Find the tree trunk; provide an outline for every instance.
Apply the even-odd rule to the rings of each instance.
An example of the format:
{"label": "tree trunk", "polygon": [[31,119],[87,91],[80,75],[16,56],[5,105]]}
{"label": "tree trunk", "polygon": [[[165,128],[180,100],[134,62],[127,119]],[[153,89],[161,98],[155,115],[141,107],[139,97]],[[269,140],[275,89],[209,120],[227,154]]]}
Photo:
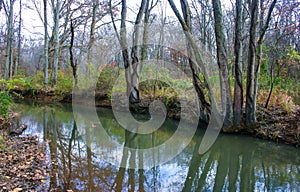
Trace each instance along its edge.
{"label": "tree trunk", "polygon": [[14,75],[17,75],[18,68],[20,64],[21,48],[21,35],[22,19],[22,4],[20,0],[19,5],[19,19],[18,34],[18,48],[17,48],[18,50],[16,62],[15,61]]}
{"label": "tree trunk", "polygon": [[242,65],[242,49],[243,51],[242,44],[242,25],[243,20],[242,17],[243,13],[242,8],[243,0],[237,0],[236,3],[236,17],[235,22],[236,20],[235,29],[235,45],[234,50],[235,54],[234,75],[235,79],[234,90],[234,104],[233,108],[234,114],[234,120],[233,124],[235,128],[236,128],[240,127],[242,119],[243,107],[243,95],[242,74],[242,69],[241,71]]}
{"label": "tree trunk", "polygon": [[[193,55],[195,58],[196,63],[197,62],[198,66],[205,77],[208,77],[206,69],[203,62],[203,59],[193,38],[191,34],[191,30],[185,21],[181,16],[176,6],[173,1],[174,0],[168,0],[169,3],[172,9],[180,23],[185,34],[190,47],[192,48]],[[191,69],[193,77],[193,84],[198,96],[198,98],[200,101],[200,106],[203,112],[206,116],[206,121],[208,121],[210,117],[211,113],[211,107],[215,102],[214,103],[214,98],[211,97],[211,104],[206,100],[203,87],[204,87],[198,75],[199,73],[195,68],[195,64],[190,58],[189,62]],[[210,92],[210,87],[209,87],[205,85],[208,90],[209,94],[212,95]]]}
{"label": "tree trunk", "polygon": [[7,79],[11,79],[12,75],[11,70],[11,64],[13,59],[12,57],[13,53],[12,55],[13,31],[13,8],[15,0],[10,0],[9,11],[8,17],[8,21],[7,25],[8,27],[6,49],[6,61],[5,70],[4,79],[9,80]]}
{"label": "tree trunk", "polygon": [[120,39],[120,43],[122,51],[122,56],[124,64],[125,72],[125,76],[127,88],[126,90],[127,96],[130,95],[131,91],[131,88],[130,83],[131,85],[130,76],[131,72],[130,67],[130,62],[128,50],[127,37],[126,23],[127,11],[127,4],[126,0],[122,0],[121,16],[121,20]]}
{"label": "tree trunk", "polygon": [[59,62],[59,18],[60,4],[60,0],[56,0],[56,4],[54,8],[53,6],[54,20],[54,35],[53,33],[54,39],[54,60],[52,72],[52,84],[53,86],[56,85],[57,81],[58,64]]}
{"label": "tree trunk", "polygon": [[139,11],[137,15],[134,27],[133,39],[133,43],[131,51],[131,59],[132,73],[130,79],[130,95],[129,100],[131,104],[136,103],[138,103],[140,98],[139,94],[139,90],[138,86],[139,82],[139,78],[138,76],[140,63],[139,65],[138,47],[140,46],[138,46],[140,38],[140,26],[142,19],[142,17],[145,11],[146,5],[147,5],[149,0],[142,0],[141,3]]}
{"label": "tree trunk", "polygon": [[96,13],[97,7],[98,5],[97,0],[93,0],[92,5],[92,19],[90,29],[90,38],[88,46],[88,50],[87,57],[88,62],[86,68],[86,75],[90,75],[90,65],[92,65],[92,59],[93,47],[95,40],[95,34],[96,18]]}
{"label": "tree trunk", "polygon": [[69,50],[70,58],[70,62],[72,69],[72,71],[75,83],[75,87],[77,87],[78,82],[77,73],[77,64],[74,60],[73,54],[73,50],[71,49],[73,49],[74,41],[74,28],[72,20],[71,21],[70,27],[71,33],[71,37]]}
{"label": "tree trunk", "polygon": [[[255,107],[256,109],[256,98],[258,90],[258,80],[260,73],[260,66],[262,54],[262,49],[264,37],[265,34],[270,22],[272,13],[277,1],[278,0],[273,0],[273,1],[269,9],[265,24],[263,23],[264,13],[265,12],[261,12],[260,17],[260,32],[259,30],[260,36],[257,45],[258,46],[257,51],[256,58],[255,77],[254,83],[255,83],[254,101]],[[270,97],[272,92],[273,86],[273,82],[271,85]],[[261,0],[261,8],[263,11],[263,1]],[[273,77],[273,74],[272,75]]]}
{"label": "tree trunk", "polygon": [[48,85],[48,64],[49,66],[48,61],[48,32],[47,23],[48,25],[47,18],[47,0],[43,0],[44,8],[44,84],[47,85]]}
{"label": "tree trunk", "polygon": [[231,90],[229,82],[228,68],[226,52],[225,47],[225,37],[223,31],[223,22],[221,5],[220,0],[212,0],[214,16],[215,24],[215,31],[217,50],[217,55],[218,65],[220,70],[221,88],[221,95],[223,103],[222,104],[223,110],[225,110],[225,115],[223,129],[225,131],[230,131],[229,128],[231,127],[232,121],[232,101]]}
{"label": "tree trunk", "polygon": [[256,122],[256,117],[255,112],[256,114],[255,103],[255,87],[254,82],[255,78],[254,75],[254,71],[256,59],[256,32],[257,28],[258,10],[258,0],[252,0],[251,7],[250,11],[251,11],[250,35],[249,40],[249,47],[247,71],[247,76],[246,97],[246,117],[245,121],[247,128],[251,131],[254,126]]}
{"label": "tree trunk", "polygon": [[[249,56],[247,76],[247,81],[246,104],[246,125],[251,131],[256,122],[256,97],[258,89],[258,81],[260,70],[260,64],[262,51],[262,47],[264,36],[269,25],[271,18],[272,12],[276,4],[277,0],[273,0],[268,12],[267,18],[265,23],[263,25],[263,18],[264,14],[262,11],[260,18],[260,22],[259,38],[256,44],[256,34],[258,14],[258,0],[253,0],[251,7],[251,18],[250,33],[249,52]],[[261,10],[263,5],[263,3],[261,0]]]}
{"label": "tree trunk", "polygon": [[141,54],[141,59],[142,61],[146,60],[147,54],[147,46],[148,38],[149,26],[149,22],[150,12],[151,10],[149,6],[150,0],[148,0],[146,4],[145,10],[144,23],[143,40]]}

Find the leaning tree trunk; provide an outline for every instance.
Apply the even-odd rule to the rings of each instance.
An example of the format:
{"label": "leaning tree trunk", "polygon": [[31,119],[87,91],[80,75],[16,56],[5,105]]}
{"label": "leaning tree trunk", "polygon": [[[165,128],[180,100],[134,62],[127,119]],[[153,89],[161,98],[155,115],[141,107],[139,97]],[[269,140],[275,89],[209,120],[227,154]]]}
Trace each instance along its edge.
{"label": "leaning tree trunk", "polygon": [[226,52],[225,47],[225,37],[223,31],[223,25],[222,12],[220,0],[212,0],[214,17],[215,23],[215,31],[217,50],[217,59],[220,73],[221,85],[221,95],[223,103],[222,106],[225,111],[225,115],[223,129],[225,131],[231,131],[230,129],[232,122],[232,103],[231,90],[229,82],[228,68]]}
{"label": "leaning tree trunk", "polygon": [[233,108],[234,114],[233,124],[235,128],[236,128],[240,127],[242,119],[243,107],[243,95],[242,74],[242,69],[241,71],[242,63],[242,23],[243,21],[242,16],[243,14],[242,9],[243,11],[242,6],[243,0],[236,0],[236,16],[235,23],[236,21],[235,28],[235,43],[234,50],[235,54],[234,75],[235,79],[234,90],[234,104]]}
{"label": "leaning tree trunk", "polygon": [[[198,66],[205,77],[208,77],[206,69],[204,65],[203,58],[195,42],[191,33],[191,29],[190,28],[185,20],[188,17],[184,15],[185,19],[183,18],[182,18],[173,0],[168,0],[169,3],[172,9],[180,23],[184,32],[185,32],[186,38],[189,45],[195,58],[195,62],[197,62]],[[209,98],[211,99],[211,103],[210,103],[206,100],[205,93],[203,88],[203,84],[198,76],[199,72],[200,71],[196,70],[196,66],[193,60],[191,58],[189,61],[193,77],[193,84],[198,96],[199,102],[200,100],[200,105],[201,109],[206,116],[206,118],[207,122],[210,118],[211,113],[212,105],[216,105],[213,97]],[[212,95],[211,92],[209,85],[205,85],[210,95]],[[183,3],[187,5],[187,1],[183,0],[184,2]],[[188,13],[185,10],[184,14]],[[185,7],[188,8],[188,6]]]}

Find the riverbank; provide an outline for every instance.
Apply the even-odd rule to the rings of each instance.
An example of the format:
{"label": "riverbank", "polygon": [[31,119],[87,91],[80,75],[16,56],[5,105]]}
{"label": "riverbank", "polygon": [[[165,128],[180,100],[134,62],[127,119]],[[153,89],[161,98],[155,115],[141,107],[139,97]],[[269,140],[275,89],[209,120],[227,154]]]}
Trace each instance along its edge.
{"label": "riverbank", "polygon": [[[293,109],[286,110],[286,108],[278,106],[272,106],[267,109],[259,105],[257,108],[257,124],[254,131],[250,133],[246,132],[251,136],[271,140],[276,142],[280,142],[298,147],[300,146],[300,106],[293,107]],[[42,102],[50,103],[57,102],[68,103],[72,103],[72,94],[70,92],[69,94],[57,95],[52,91],[44,91],[42,90],[32,95],[28,90],[27,92],[16,90],[11,90],[27,99],[31,99]],[[100,107],[111,108],[110,97],[104,90],[104,92],[96,91],[95,94],[95,103],[91,101],[91,104],[95,104],[97,108]],[[180,105],[178,101],[174,99],[169,99],[167,107],[167,117],[178,120],[180,119]],[[90,93],[86,91],[82,93],[82,100],[78,99],[78,100],[73,101],[73,103],[80,104],[88,104],[84,99],[86,94]],[[147,104],[151,98],[142,100],[142,106],[147,106]],[[147,112],[147,108],[144,107],[140,109],[135,112],[140,113]],[[162,102],[166,103],[163,98],[159,98],[163,101]]]}
{"label": "riverbank", "polygon": [[256,136],[262,138],[272,140],[276,142],[280,142],[298,147],[300,146],[300,106],[293,108],[290,112],[283,108],[276,107],[272,107],[268,109],[263,108],[259,107],[257,111],[257,119],[258,121],[256,129]]}

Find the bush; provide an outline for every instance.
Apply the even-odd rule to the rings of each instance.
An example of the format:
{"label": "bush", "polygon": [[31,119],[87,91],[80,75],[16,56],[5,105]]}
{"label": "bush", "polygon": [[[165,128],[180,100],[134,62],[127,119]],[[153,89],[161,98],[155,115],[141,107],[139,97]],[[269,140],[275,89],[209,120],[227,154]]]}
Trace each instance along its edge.
{"label": "bush", "polygon": [[10,107],[12,103],[12,99],[10,95],[6,92],[5,91],[1,91],[0,94],[0,115],[5,118],[8,118],[8,113],[9,107]]}
{"label": "bush", "polygon": [[10,91],[10,90],[18,88],[19,89],[26,89],[30,87],[29,83],[25,80],[27,79],[21,78],[13,78],[15,79],[7,80],[1,79],[0,82],[0,90],[5,90]]}
{"label": "bush", "polygon": [[[295,103],[293,102],[293,98],[283,90],[274,89],[269,102],[269,107],[279,107],[283,108],[288,111],[292,111],[295,107]],[[260,91],[259,91],[257,99],[257,104],[260,105],[264,106],[266,101],[269,94],[269,90],[262,90]]]}
{"label": "bush", "polygon": [[71,93],[73,88],[73,77],[70,72],[60,71],[58,71],[57,78],[57,82],[54,90],[56,94],[62,94],[62,95],[66,93]]}

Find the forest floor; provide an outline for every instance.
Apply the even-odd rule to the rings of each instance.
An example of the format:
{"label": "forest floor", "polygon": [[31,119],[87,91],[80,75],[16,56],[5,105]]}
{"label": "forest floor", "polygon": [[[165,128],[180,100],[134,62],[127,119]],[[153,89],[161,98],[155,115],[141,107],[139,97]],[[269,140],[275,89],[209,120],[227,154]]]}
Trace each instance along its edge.
{"label": "forest floor", "polygon": [[0,135],[0,191],[16,192],[21,191],[46,191],[47,186],[46,182],[49,175],[49,168],[47,164],[46,155],[45,145],[38,141],[37,137],[33,136],[25,137],[7,137],[4,135]]}

